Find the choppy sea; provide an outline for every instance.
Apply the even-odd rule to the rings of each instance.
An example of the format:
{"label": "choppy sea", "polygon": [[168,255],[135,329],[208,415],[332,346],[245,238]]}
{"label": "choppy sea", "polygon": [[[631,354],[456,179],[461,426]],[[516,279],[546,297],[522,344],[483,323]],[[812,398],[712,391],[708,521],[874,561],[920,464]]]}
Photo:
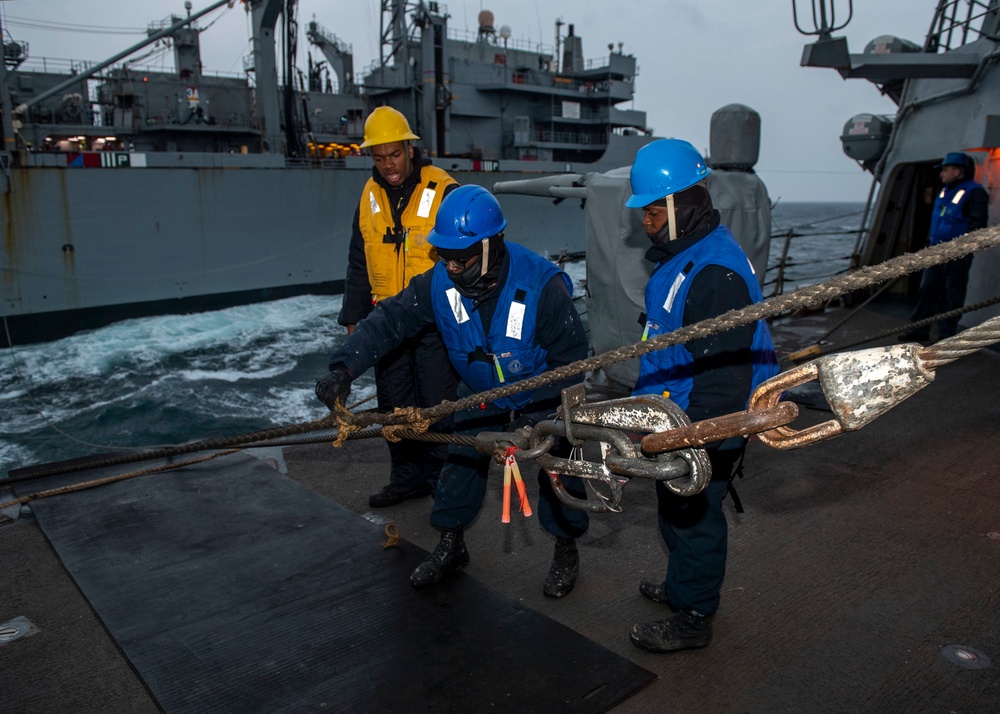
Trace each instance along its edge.
{"label": "choppy sea", "polygon": [[[197,314],[134,319],[51,342],[0,350],[0,478],[15,468],[119,450],[167,445],[208,438],[223,437],[317,419],[328,412],[313,395],[314,379],[325,371],[328,357],[346,334],[336,321],[341,305],[340,296],[306,296]],[[777,266],[784,254],[783,292],[822,280],[846,270],[864,205],[857,203],[779,203],[772,212],[773,233],[765,296],[773,294],[777,284]],[[374,383],[369,373],[356,381],[349,401],[356,402],[374,394]],[[566,266],[579,288],[586,272],[582,263]]]}

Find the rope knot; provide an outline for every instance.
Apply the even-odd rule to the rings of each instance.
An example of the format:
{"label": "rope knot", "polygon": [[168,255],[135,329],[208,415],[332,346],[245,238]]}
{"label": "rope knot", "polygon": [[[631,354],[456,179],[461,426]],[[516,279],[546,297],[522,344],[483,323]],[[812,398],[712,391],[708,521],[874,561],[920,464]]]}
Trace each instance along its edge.
{"label": "rope knot", "polygon": [[398,407],[392,412],[392,416],[396,416],[403,417],[407,423],[383,426],[382,431],[383,437],[388,441],[393,443],[401,441],[403,437],[399,432],[410,431],[421,433],[426,433],[433,422],[429,419],[421,415],[421,410],[416,407]]}
{"label": "rope knot", "polygon": [[332,413],[337,425],[337,434],[332,446],[339,449],[349,438],[350,434],[361,430],[361,426],[353,422],[354,415],[344,407],[342,403],[338,401],[335,405],[335,409]]}

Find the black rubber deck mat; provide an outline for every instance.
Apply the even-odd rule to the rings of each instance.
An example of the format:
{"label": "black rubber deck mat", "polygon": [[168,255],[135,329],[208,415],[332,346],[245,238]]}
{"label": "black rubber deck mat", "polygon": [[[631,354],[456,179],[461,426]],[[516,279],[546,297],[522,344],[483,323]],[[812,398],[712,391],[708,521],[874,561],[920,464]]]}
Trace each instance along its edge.
{"label": "black rubber deck mat", "polygon": [[241,454],[169,473],[138,478],[82,492],[39,500],[31,504],[41,527],[89,602],[166,712],[232,711],[445,712],[499,711],[601,712],[630,695],[656,676],[547,617],[491,589],[463,572],[428,590],[413,590],[407,576],[427,552],[409,543],[384,549],[384,529],[311,491],[249,456]]}

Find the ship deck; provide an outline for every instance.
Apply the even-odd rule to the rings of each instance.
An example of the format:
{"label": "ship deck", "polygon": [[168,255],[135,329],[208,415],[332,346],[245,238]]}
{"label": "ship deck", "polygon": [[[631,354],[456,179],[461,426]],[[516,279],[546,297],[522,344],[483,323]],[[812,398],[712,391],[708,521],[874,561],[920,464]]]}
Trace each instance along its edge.
{"label": "ship deck", "polygon": [[[633,623],[667,616],[664,608],[639,596],[639,580],[661,578],[667,557],[656,528],[653,487],[637,479],[626,486],[622,513],[593,516],[589,533],[580,541],[581,575],[572,595],[557,601],[544,598],[540,589],[551,557],[551,541],[532,518],[500,522],[500,487],[496,478],[479,519],[466,534],[472,562],[454,581],[476,586],[558,624],[656,677],[608,706],[615,713],[806,711],[895,712],[930,711],[994,712],[1000,699],[1000,438],[999,355],[986,350],[939,368],[934,382],[865,429],[795,451],[775,451],[752,441],[738,491],[746,510],[740,515],[726,502],[731,534],[728,573],[710,647],[662,656],[644,653],[630,645],[627,632]],[[38,631],[0,646],[0,690],[5,710],[23,712],[78,711],[143,712],[162,708],[142,679],[142,668],[124,656],[121,631],[114,637],[78,587],[82,573],[70,574],[33,517],[0,524],[0,621],[26,617]],[[281,458],[291,479],[369,523],[393,522],[410,553],[435,547],[438,535],[427,523],[428,499],[373,512],[366,499],[386,478],[386,449],[378,440],[358,440],[336,449],[327,443],[284,448]],[[496,681],[474,677],[455,685],[450,711],[506,711],[503,701],[488,698]],[[363,629],[354,643],[358,656],[376,661],[374,675],[385,688],[413,686]],[[897,316],[867,310],[837,333],[843,345],[898,324]],[[450,653],[456,660],[492,657],[504,643],[470,636]],[[399,597],[434,597],[440,607],[458,609],[465,586],[440,592],[408,591]],[[486,598],[462,620],[472,632],[497,615]],[[818,334],[841,317],[831,313],[805,318]],[[418,653],[436,637],[433,633],[408,643]],[[282,709],[263,692],[256,710]],[[803,422],[828,419],[826,412],[804,410]],[[560,688],[566,682],[542,680],[533,686]],[[410,711],[428,710],[418,693]],[[571,658],[575,652],[550,652],[546,656]],[[150,485],[165,476],[143,476]]]}

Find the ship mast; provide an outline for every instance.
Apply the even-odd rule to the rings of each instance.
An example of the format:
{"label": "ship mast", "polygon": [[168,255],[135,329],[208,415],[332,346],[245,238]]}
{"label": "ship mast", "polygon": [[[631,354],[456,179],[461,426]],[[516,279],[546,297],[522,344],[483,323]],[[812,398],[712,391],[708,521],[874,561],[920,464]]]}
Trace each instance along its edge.
{"label": "ship mast", "polygon": [[[3,140],[3,144],[0,148],[0,152],[10,151],[15,148],[12,115],[12,106],[8,87],[7,68],[6,64],[7,48],[6,44],[3,40],[3,27],[0,23],[0,46],[4,51],[4,57],[0,58],[0,95],[2,115],[2,126],[0,126],[0,136]],[[9,155],[3,154],[5,161],[9,159]]]}
{"label": "ship mast", "polygon": [[264,153],[285,153],[285,146],[280,124],[280,113],[278,104],[276,59],[274,31],[284,0],[251,0],[251,15],[253,46],[253,68],[256,79],[255,100],[263,122]]}
{"label": "ship mast", "polygon": [[283,69],[284,91],[283,95],[285,120],[284,124],[286,144],[286,153],[290,156],[301,156],[305,153],[301,136],[298,130],[295,83],[297,44],[297,21],[295,17],[296,0],[285,0],[285,6],[283,14],[285,55]]}
{"label": "ship mast", "polygon": [[405,0],[382,0],[380,30],[380,66],[384,69],[391,67],[407,80],[402,85],[408,88],[413,114],[411,125],[415,132],[422,137],[424,149],[431,156],[447,155],[450,126],[448,110],[451,102],[446,67],[447,13],[443,14],[437,2],[409,2]]}
{"label": "ship mast", "polygon": [[406,16],[408,8],[406,0],[382,0],[380,18],[380,67],[387,67],[390,63],[404,67],[408,65],[409,55],[407,42],[409,33],[407,29]]}

